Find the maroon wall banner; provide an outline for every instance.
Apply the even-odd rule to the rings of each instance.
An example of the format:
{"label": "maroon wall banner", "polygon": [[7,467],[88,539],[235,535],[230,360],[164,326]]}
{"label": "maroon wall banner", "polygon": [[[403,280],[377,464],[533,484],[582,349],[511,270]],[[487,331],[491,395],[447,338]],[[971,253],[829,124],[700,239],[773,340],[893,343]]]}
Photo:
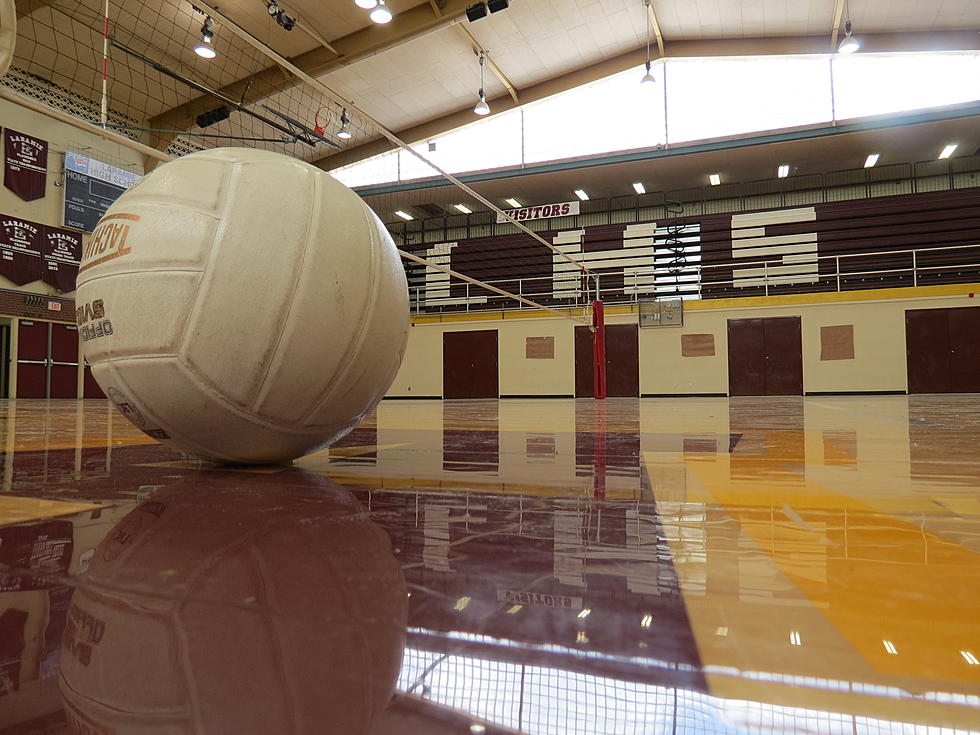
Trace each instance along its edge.
{"label": "maroon wall banner", "polygon": [[70,292],[74,290],[82,252],[82,241],[80,233],[48,226],[43,226],[42,255],[44,262],[43,281],[63,292]]}
{"label": "maroon wall banner", "polygon": [[0,274],[16,285],[22,285],[41,279],[42,271],[41,244],[43,237],[43,225],[13,217],[1,216],[0,221]]}
{"label": "maroon wall banner", "polygon": [[46,141],[6,128],[4,132],[4,150],[5,154],[4,185],[25,201],[31,201],[44,197],[46,184],[48,145]]}

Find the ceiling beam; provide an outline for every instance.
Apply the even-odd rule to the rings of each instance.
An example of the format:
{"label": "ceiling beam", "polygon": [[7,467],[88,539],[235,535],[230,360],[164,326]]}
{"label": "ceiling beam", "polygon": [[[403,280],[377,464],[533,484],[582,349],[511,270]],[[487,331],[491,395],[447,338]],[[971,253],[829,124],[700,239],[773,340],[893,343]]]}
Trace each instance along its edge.
{"label": "ceiling beam", "polygon": [[834,5],[832,26],[830,42],[830,46],[831,52],[835,50],[837,45],[840,32],[845,0],[836,0]]}
{"label": "ceiling beam", "polygon": [[16,0],[16,4],[17,18],[20,19],[31,14],[40,9],[54,4],[55,0]]}
{"label": "ceiling beam", "polygon": [[[827,54],[826,35],[815,36],[665,41],[665,56],[671,58],[729,56]],[[872,52],[946,50],[980,50],[980,36],[974,31],[940,31],[880,34],[862,34],[862,50]],[[646,46],[522,89],[521,104],[526,104],[643,64],[646,51]],[[456,111],[395,132],[399,138],[411,144],[434,137],[474,121],[472,109],[468,106]],[[376,155],[392,149],[388,140],[380,139],[349,148],[317,160],[312,163],[328,170]],[[505,95],[489,101],[494,115],[518,106],[509,96]]]}
{"label": "ceiling beam", "polygon": [[492,72],[504,86],[507,90],[515,104],[520,104],[517,88],[506,75],[492,57],[489,51],[478,41],[466,25],[460,24],[456,27],[458,27],[473,45],[474,53],[478,55],[483,52],[487,64],[490,68]]}
{"label": "ceiling beam", "polygon": [[[374,24],[332,41],[331,46],[338,54],[320,46],[294,57],[291,62],[311,76],[319,77],[332,71],[455,23],[464,16],[467,0],[446,0],[440,17],[435,17],[428,2],[424,2],[407,10],[397,13],[391,23],[384,25]],[[301,82],[295,78],[285,79],[276,65],[271,65],[249,78],[244,78],[226,85],[217,91],[233,99],[241,99],[244,93],[244,105],[266,98]],[[197,115],[214,108],[216,99],[203,95],[154,116],[148,122],[147,127],[168,130],[186,130],[193,126]],[[164,146],[170,142],[165,138],[156,142]]]}
{"label": "ceiling beam", "polygon": [[652,2],[652,0],[647,6],[648,21],[650,24],[654,32],[659,52],[659,56],[662,58],[666,55],[664,42],[658,18]]}

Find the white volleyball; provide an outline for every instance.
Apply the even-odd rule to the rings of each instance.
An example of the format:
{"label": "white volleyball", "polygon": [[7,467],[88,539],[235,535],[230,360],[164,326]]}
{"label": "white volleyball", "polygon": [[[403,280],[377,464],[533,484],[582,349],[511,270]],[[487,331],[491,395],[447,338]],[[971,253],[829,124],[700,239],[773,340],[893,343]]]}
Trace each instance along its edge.
{"label": "white volleyball", "polygon": [[356,426],[384,395],[398,370],[406,342],[409,317],[406,277],[392,240],[378,218],[356,194],[316,167],[278,153],[230,147],[194,153],[159,167],[121,197],[107,211],[85,246],[75,294],[83,353],[101,387],[126,416],[148,435],[182,450],[221,461],[260,463],[288,460],[330,443]]}
{"label": "white volleyball", "polygon": [[13,57],[16,39],[17,18],[15,0],[0,0],[0,77],[7,72]]}

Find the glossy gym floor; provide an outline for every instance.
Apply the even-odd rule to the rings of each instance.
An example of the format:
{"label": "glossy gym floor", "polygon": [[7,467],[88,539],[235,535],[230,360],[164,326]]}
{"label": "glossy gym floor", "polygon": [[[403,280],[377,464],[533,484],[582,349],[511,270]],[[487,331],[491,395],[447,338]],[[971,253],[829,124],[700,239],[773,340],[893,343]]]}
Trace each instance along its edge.
{"label": "glossy gym floor", "polygon": [[[70,720],[78,732],[149,733],[812,733],[923,734],[980,731],[980,396],[388,401],[340,444],[283,467],[219,467],[188,458],[143,436],[105,401],[0,402],[0,519],[0,733],[64,733]],[[385,685],[397,678],[393,699]]]}

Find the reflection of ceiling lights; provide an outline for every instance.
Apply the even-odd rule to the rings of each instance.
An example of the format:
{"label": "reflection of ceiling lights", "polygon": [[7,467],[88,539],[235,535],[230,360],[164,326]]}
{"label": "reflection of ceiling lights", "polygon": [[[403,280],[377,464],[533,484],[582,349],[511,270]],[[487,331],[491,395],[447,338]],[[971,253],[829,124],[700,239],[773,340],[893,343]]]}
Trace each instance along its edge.
{"label": "reflection of ceiling lights", "polygon": [[392,13],[386,4],[386,0],[377,0],[377,5],[370,13],[370,19],[374,22],[380,24],[386,24],[392,20]]}

